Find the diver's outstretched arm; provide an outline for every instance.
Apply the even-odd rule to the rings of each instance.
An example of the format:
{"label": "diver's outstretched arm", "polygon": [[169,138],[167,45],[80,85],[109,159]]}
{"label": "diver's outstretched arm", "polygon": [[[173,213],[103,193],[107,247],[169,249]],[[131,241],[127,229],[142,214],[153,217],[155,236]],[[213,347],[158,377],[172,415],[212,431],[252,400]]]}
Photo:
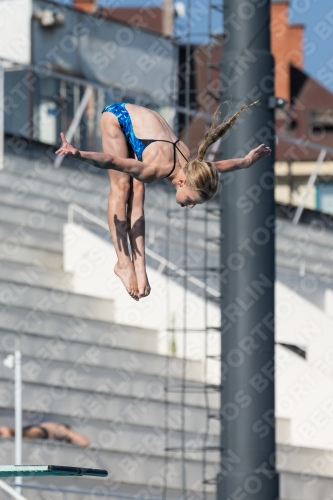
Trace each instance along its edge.
{"label": "diver's outstretched arm", "polygon": [[153,167],[147,165],[143,162],[130,158],[121,158],[109,154],[94,152],[80,151],[67,142],[64,133],[61,132],[62,146],[54,153],[61,156],[69,154],[78,159],[95,167],[109,170],[114,170],[128,174],[135,178],[141,182],[148,183],[153,181],[155,172]]}
{"label": "diver's outstretched arm", "polygon": [[248,168],[261,159],[271,154],[271,149],[263,144],[252,150],[243,158],[237,158],[225,160],[218,161],[213,163],[217,168],[220,172],[230,171]]}

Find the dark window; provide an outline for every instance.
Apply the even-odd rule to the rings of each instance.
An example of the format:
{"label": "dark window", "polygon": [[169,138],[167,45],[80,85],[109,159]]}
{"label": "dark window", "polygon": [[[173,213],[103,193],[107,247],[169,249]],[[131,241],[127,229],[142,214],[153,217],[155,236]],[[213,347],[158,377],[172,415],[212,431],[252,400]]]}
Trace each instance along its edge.
{"label": "dark window", "polygon": [[292,131],[296,130],[298,126],[298,122],[296,120],[292,119],[288,121],[287,124],[286,128],[288,131]]}
{"label": "dark window", "polygon": [[318,108],[313,110],[309,111],[309,126],[311,130],[314,134],[333,133],[333,109]]}

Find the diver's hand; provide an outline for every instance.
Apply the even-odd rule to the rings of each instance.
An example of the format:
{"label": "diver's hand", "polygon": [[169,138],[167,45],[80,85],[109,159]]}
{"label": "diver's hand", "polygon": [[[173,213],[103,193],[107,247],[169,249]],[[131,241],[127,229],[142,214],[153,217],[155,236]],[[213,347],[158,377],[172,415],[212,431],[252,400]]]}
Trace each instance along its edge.
{"label": "diver's hand", "polygon": [[272,151],[269,146],[265,146],[265,144],[262,144],[256,148],[252,150],[245,156],[246,166],[245,168],[248,168],[261,159],[271,154]]}
{"label": "diver's hand", "polygon": [[75,148],[70,144],[67,141],[63,132],[61,132],[60,135],[62,140],[62,144],[61,148],[56,151],[55,154],[57,154],[61,156],[68,154],[70,154],[74,155],[80,152],[79,151],[79,150]]}

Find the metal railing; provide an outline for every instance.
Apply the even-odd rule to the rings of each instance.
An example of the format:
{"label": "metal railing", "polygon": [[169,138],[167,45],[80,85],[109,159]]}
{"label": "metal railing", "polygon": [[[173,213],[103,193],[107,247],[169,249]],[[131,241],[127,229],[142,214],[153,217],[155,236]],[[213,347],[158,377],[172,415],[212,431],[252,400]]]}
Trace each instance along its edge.
{"label": "metal railing", "polygon": [[0,62],[13,65],[11,69],[25,69],[34,72],[34,73],[43,75],[43,69],[47,69],[47,73],[48,77],[65,80],[74,84],[86,87],[89,86],[97,90],[103,90],[109,93],[114,92],[121,98],[125,95],[130,99],[138,103],[150,103],[155,106],[162,107],[168,106],[185,115],[202,118],[210,121],[213,115],[183,106],[179,105],[176,101],[169,98],[165,99],[161,99],[148,93],[138,92],[132,89],[125,88],[117,82],[111,81],[107,84],[98,83],[97,81],[92,81],[57,71],[48,67],[43,68],[42,66],[37,65],[20,63],[6,58],[0,57]]}
{"label": "metal railing", "polygon": [[[91,81],[54,70],[51,65],[39,65],[19,63],[10,59],[0,57],[0,90],[1,102],[6,103],[5,79],[9,78],[6,88],[12,87],[10,78],[14,78],[13,86],[16,82],[14,74],[18,71],[25,71],[34,83],[31,88],[27,86],[27,99],[16,104],[23,106],[22,117],[26,112],[28,119],[24,124],[19,119],[14,123],[6,123],[8,117],[5,111],[6,104],[0,108],[0,170],[3,170],[4,152],[4,135],[6,128],[9,133],[55,146],[59,143],[59,131],[66,131],[66,137],[69,142],[73,139],[74,145],[80,149],[99,150],[101,145],[101,138],[98,124],[99,116],[105,105],[121,100],[156,109],[163,107],[167,107],[187,116],[198,117],[209,120],[209,116],[204,113],[178,105],[177,99],[171,94],[161,98],[157,98],[150,93],[126,88],[115,81],[110,81],[107,85],[96,81]],[[43,86],[48,81],[53,81],[55,90],[48,90],[43,93]],[[61,164],[63,157],[57,157],[54,163],[56,169]],[[31,100],[35,101],[33,107],[28,104]],[[89,106],[89,112],[85,114],[84,121],[82,118]],[[46,119],[46,107],[48,110]],[[54,87],[49,84],[50,89]],[[9,94],[10,99],[14,98]]]}
{"label": "metal railing", "polygon": [[[7,493],[8,493],[9,496],[17,500],[27,500],[26,497],[22,496],[20,493],[16,492],[16,491],[13,487],[2,480],[0,480],[0,489],[1,489]],[[15,483],[13,483],[13,486],[15,486]]]}
{"label": "metal railing", "polygon": [[326,148],[322,148],[318,156],[315,168],[314,169],[308,180],[304,194],[300,203],[295,213],[292,223],[295,225],[297,225],[302,215],[307,200],[314,185],[327,152]]}
{"label": "metal railing", "polygon": [[[186,277],[188,281],[215,297],[219,297],[220,293],[213,288],[207,285],[202,281],[188,273],[163,257],[162,257],[155,252],[146,247],[145,251],[148,256],[153,259],[157,262],[159,262],[159,266],[156,272],[162,273],[165,267],[182,277]],[[68,206],[68,223],[74,223],[74,211],[81,213],[85,217],[99,226],[108,231],[110,230],[108,224],[101,219],[92,214],[88,211],[76,204],[70,203]]]}

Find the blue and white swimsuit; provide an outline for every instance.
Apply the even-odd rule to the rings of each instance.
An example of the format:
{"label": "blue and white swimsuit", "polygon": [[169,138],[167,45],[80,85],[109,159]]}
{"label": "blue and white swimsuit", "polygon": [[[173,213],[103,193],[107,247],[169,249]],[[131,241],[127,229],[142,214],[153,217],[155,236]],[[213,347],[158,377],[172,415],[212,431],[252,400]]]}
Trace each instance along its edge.
{"label": "blue and white swimsuit", "polygon": [[174,142],[165,140],[153,139],[140,139],[136,137],[134,133],[131,119],[129,114],[125,106],[127,103],[121,102],[122,103],[117,103],[107,106],[103,109],[102,113],[106,112],[110,112],[114,114],[117,118],[121,129],[125,136],[128,144],[129,144],[136,156],[139,161],[142,161],[142,156],[143,152],[148,145],[154,142],[165,142],[173,144],[174,148],[174,163],[173,167],[171,171],[166,177],[170,176],[174,170],[176,165],[176,150],[178,150],[187,162],[188,160],[177,146],[177,144],[180,140]]}

